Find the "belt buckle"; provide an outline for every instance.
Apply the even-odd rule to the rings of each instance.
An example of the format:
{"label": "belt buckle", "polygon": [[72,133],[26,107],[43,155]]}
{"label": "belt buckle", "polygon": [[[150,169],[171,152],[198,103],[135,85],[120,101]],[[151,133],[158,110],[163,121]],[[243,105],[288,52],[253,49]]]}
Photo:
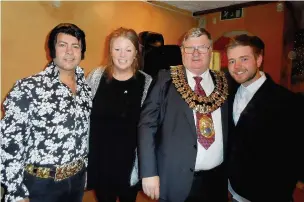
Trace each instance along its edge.
{"label": "belt buckle", "polygon": [[65,176],[64,168],[62,167],[56,167],[56,171],[54,181],[60,181],[66,178],[63,177],[65,177],[64,174]]}
{"label": "belt buckle", "polygon": [[54,181],[60,181],[70,177],[74,175],[78,172],[79,172],[83,165],[83,161],[79,160],[72,162],[69,164],[68,164],[61,166],[57,167],[56,170]]}
{"label": "belt buckle", "polygon": [[30,174],[36,177],[45,179],[49,178],[53,178],[50,174],[51,169],[50,168],[40,167],[36,167],[32,164],[28,164],[27,166],[26,164],[25,170]]}
{"label": "belt buckle", "polygon": [[36,176],[37,177],[46,179],[49,178],[53,178],[50,174],[51,169],[49,168],[41,167],[37,167]]}

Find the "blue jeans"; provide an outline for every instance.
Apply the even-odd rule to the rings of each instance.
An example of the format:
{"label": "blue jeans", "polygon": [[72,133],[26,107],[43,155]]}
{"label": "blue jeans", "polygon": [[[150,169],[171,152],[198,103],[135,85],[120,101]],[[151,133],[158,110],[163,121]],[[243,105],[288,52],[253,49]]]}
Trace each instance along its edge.
{"label": "blue jeans", "polygon": [[85,178],[85,169],[83,169],[73,176],[64,180],[56,182],[51,178],[48,179],[38,178],[30,174],[25,171],[24,174],[24,182],[29,191],[29,196],[30,202],[82,202],[84,192]]}

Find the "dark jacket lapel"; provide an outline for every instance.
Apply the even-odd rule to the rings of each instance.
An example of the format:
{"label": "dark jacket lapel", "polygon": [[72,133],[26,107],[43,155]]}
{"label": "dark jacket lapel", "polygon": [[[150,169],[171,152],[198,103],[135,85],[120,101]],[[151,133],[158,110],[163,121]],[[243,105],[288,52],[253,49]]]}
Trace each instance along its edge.
{"label": "dark jacket lapel", "polygon": [[194,138],[197,139],[196,131],[196,127],[195,124],[193,111],[187,104],[183,99],[184,103],[183,105],[182,105],[184,113],[186,117],[192,132]]}
{"label": "dark jacket lapel", "polygon": [[[177,103],[177,106],[181,106],[181,110],[183,110],[186,118],[188,122],[191,129],[192,134],[193,138],[197,139],[196,128],[195,124],[193,111],[181,96],[179,92],[176,89],[176,92],[179,96],[179,101],[183,102],[183,104],[179,105]],[[186,81],[188,82],[187,80],[187,76],[186,72],[185,67],[183,69]],[[173,83],[174,89],[175,87]]]}
{"label": "dark jacket lapel", "polygon": [[242,122],[248,120],[248,119],[253,120],[256,114],[255,112],[256,106],[257,105],[261,103],[265,103],[267,98],[267,93],[271,91],[271,85],[272,87],[274,83],[270,77],[265,73],[265,74],[267,78],[263,84],[260,87],[249,102],[240,115],[239,119],[236,125],[236,127],[243,124],[242,123]]}

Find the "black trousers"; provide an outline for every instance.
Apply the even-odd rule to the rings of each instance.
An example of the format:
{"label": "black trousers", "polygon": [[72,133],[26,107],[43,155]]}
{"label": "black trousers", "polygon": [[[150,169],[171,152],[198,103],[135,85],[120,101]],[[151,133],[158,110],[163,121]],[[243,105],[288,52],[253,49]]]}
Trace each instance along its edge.
{"label": "black trousers", "polygon": [[194,177],[191,189],[189,194],[185,202],[227,202],[228,200],[228,182],[226,173],[225,169],[223,165],[220,165],[210,170],[194,172]]}
{"label": "black trousers", "polygon": [[29,196],[30,202],[82,202],[84,192],[85,178],[85,169],[83,169],[75,175],[71,177],[61,181],[56,182],[51,178],[48,179],[38,178],[30,174],[25,171],[24,174],[24,181],[25,185],[29,191]]}
{"label": "black trousers", "polygon": [[137,194],[140,189],[141,184],[138,183],[137,185],[123,189],[117,190],[111,190],[107,189],[97,188],[94,189],[96,198],[98,202],[116,202],[117,198],[119,198],[119,201],[122,202],[135,202],[136,200]]}

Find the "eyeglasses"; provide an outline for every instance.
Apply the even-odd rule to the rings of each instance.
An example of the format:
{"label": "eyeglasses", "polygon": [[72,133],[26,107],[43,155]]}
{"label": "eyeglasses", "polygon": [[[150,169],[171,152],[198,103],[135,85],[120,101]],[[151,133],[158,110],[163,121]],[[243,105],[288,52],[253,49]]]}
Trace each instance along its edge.
{"label": "eyeglasses", "polygon": [[195,47],[183,47],[185,53],[188,54],[193,54],[195,50],[199,51],[197,52],[201,54],[206,54],[210,48],[211,46],[208,47],[204,46],[199,46]]}

